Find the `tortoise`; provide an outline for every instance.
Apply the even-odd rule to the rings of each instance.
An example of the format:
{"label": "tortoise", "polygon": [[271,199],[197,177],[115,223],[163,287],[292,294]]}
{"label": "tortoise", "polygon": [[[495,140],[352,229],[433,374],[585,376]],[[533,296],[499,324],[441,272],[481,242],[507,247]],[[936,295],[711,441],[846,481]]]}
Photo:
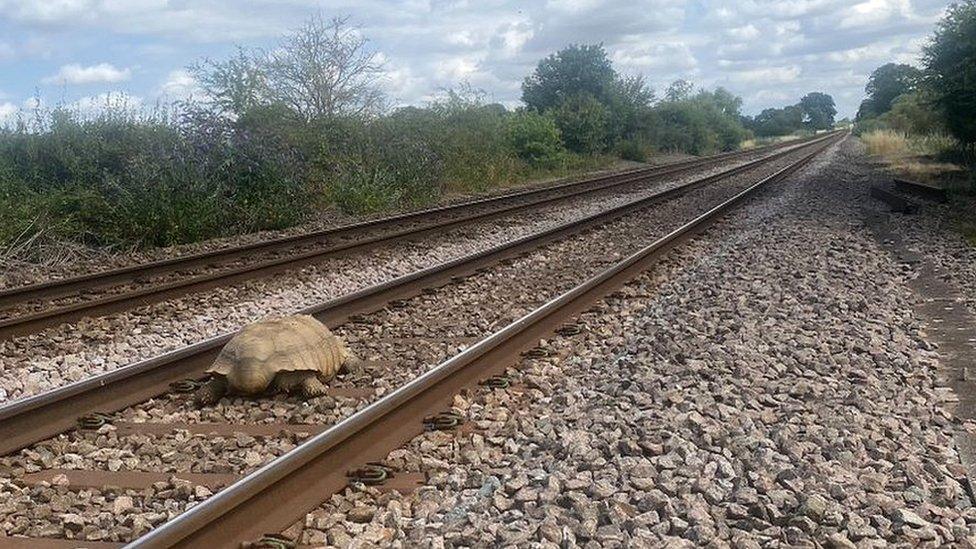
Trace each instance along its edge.
{"label": "tortoise", "polygon": [[249,395],[264,393],[296,393],[306,399],[322,396],[326,389],[323,383],[329,381],[341,370],[347,370],[354,359],[343,342],[321,323],[309,315],[294,315],[252,323],[245,327],[227,343],[207,373],[211,378],[194,394],[197,406],[215,403],[227,393]]}

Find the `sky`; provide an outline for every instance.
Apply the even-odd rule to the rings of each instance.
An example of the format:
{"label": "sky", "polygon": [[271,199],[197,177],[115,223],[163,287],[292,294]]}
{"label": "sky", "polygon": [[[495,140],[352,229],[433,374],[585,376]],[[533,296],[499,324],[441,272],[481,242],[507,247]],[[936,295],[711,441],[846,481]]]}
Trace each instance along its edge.
{"label": "sky", "polygon": [[224,58],[238,45],[271,48],[279,37],[313,14],[349,17],[378,53],[386,72],[383,84],[395,104],[424,104],[444,89],[464,83],[486,91],[492,99],[512,107],[520,105],[520,85],[539,60],[570,43],[603,43],[619,73],[644,76],[661,97],[669,82],[681,78],[708,89],[721,85],[743,98],[745,114],[795,103],[804,93],[821,90],[834,96],[840,116],[853,116],[864,94],[863,88],[872,70],[888,61],[918,64],[920,50],[950,2],[926,0],[785,0],[781,1],[563,0],[517,1],[477,0],[0,0],[0,119],[8,119],[39,101],[45,105],[68,104],[84,110],[97,109],[109,96],[133,106],[147,106],[200,93],[185,66],[204,57]]}

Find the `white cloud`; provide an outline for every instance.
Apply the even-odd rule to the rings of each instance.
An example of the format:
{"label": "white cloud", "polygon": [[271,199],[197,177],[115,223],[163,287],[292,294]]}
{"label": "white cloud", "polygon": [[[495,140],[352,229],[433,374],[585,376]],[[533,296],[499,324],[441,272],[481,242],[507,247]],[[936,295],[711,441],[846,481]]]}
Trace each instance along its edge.
{"label": "white cloud", "polygon": [[458,56],[448,58],[438,63],[436,67],[436,75],[441,79],[454,82],[458,82],[470,79],[472,75],[478,72],[479,64],[477,60],[471,57],[465,56]]}
{"label": "white cloud", "polygon": [[698,63],[689,46],[682,42],[666,42],[652,43],[643,40],[637,43],[628,44],[611,51],[611,58],[622,72],[635,73],[644,73],[650,71],[659,71],[663,70],[682,73],[696,67]]}
{"label": "white cloud", "polygon": [[726,33],[729,36],[734,39],[742,41],[750,41],[760,37],[760,31],[752,23],[744,26],[729,29]]}
{"label": "white cloud", "polygon": [[915,15],[909,0],[868,0],[851,6],[844,10],[839,27],[844,28],[854,28],[876,26],[886,22],[894,18],[913,19]]}
{"label": "white cloud", "polygon": [[568,13],[577,13],[594,9],[598,7],[602,4],[601,0],[548,0],[546,3],[546,7],[553,10]]}
{"label": "white cloud", "polygon": [[185,97],[200,95],[202,92],[193,76],[186,69],[178,69],[169,72],[160,89],[163,95],[170,98],[187,98]]}
{"label": "white cloud", "polygon": [[741,70],[736,71],[730,74],[730,79],[736,82],[742,83],[763,84],[779,84],[793,82],[797,80],[802,70],[797,66],[793,65],[792,66],[760,68]]}
{"label": "white cloud", "polygon": [[57,73],[43,79],[42,82],[49,84],[55,83],[78,84],[109,83],[115,83],[127,80],[132,76],[130,68],[119,69],[109,63],[102,63],[95,65],[85,66],[75,63],[61,66]]}
{"label": "white cloud", "polygon": [[12,121],[15,116],[19,110],[16,105],[10,102],[2,102],[0,105],[0,125]]}
{"label": "white cloud", "polygon": [[[643,75],[657,88],[676,78],[689,78],[698,86],[724,85],[745,99],[745,112],[756,113],[773,101],[786,104],[815,89],[848,99],[837,103],[845,115],[855,111],[868,73],[886,61],[917,62],[919,41],[929,33],[949,2],[942,0],[713,0],[705,3],[680,0],[547,0],[538,2],[449,0],[299,0],[210,0],[204,3],[175,0],[0,0],[0,19],[5,30],[0,38],[0,86],[14,95],[5,99],[16,103],[34,91],[38,66],[51,83],[69,82],[60,64],[76,60],[99,59],[112,70],[97,76],[99,66],[74,65],[74,80],[116,83],[126,80],[126,88],[146,98],[184,96],[196,87],[186,72],[171,70],[204,55],[223,56],[235,43],[270,47],[273,40],[325,5],[326,16],[348,14],[388,61],[386,85],[396,104],[421,104],[440,88],[466,81],[493,94],[500,103],[517,104],[520,83],[540,59],[571,43],[603,43],[620,72]],[[74,90],[70,99],[88,90]]]}

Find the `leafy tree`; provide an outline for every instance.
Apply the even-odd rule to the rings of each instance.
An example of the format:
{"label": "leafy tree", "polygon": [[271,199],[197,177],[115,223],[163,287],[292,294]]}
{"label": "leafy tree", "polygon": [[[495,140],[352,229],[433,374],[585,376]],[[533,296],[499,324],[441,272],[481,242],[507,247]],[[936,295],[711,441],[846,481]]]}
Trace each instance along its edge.
{"label": "leafy tree", "polygon": [[[688,99],[670,101],[665,101],[656,106],[653,112],[653,140],[660,149],[678,151],[694,154],[704,154],[722,150],[734,150],[749,133],[743,126],[738,111],[739,99],[724,90],[718,89],[712,92],[703,90]],[[692,89],[690,84],[684,88]]]}
{"label": "leafy tree", "polygon": [[610,138],[613,142],[635,138],[646,129],[643,121],[645,113],[650,109],[654,99],[654,92],[646,83],[642,76],[633,76],[631,77],[617,78],[611,87],[610,93],[606,104],[609,117]]}
{"label": "leafy tree", "polygon": [[939,23],[930,44],[924,48],[925,79],[934,96],[934,101],[944,113],[946,126],[955,137],[968,144],[976,143],[976,0],[965,0],[951,6],[943,20]]}
{"label": "leafy tree", "polygon": [[665,93],[665,99],[668,101],[681,101],[690,99],[694,89],[694,85],[687,80],[679,79],[670,84]]}
{"label": "leafy tree", "polygon": [[679,151],[694,154],[701,154],[717,148],[717,139],[709,135],[706,117],[704,113],[688,100],[682,101],[667,101],[663,102],[655,108],[656,124],[654,135],[654,141],[660,149],[668,151]]}
{"label": "leafy tree", "polygon": [[575,152],[589,154],[601,152],[606,147],[607,139],[608,112],[606,107],[589,94],[580,94],[567,99],[557,108],[553,111],[556,123],[560,130],[567,148]]}
{"label": "leafy tree", "polygon": [[239,46],[235,55],[225,60],[215,60],[206,58],[187,67],[210,101],[224,112],[239,115],[256,106],[267,102],[269,94],[266,71],[259,54]]}
{"label": "leafy tree", "polygon": [[895,130],[910,134],[929,134],[944,130],[941,114],[934,107],[933,101],[927,92],[917,91],[898,96],[892,103],[891,109],[881,117],[888,127]]}
{"label": "leafy tree", "polygon": [[740,121],[739,107],[741,103],[741,98],[734,96],[722,88],[717,88],[712,92],[701,90],[692,101],[703,113],[710,133],[714,135],[715,146],[720,150],[727,151],[736,149],[740,142],[747,137],[748,132],[742,125]]}
{"label": "leafy tree", "polygon": [[866,98],[861,103],[855,117],[855,121],[860,122],[879,115],[875,108],[874,102],[871,98]]}
{"label": "leafy tree", "polygon": [[892,103],[896,97],[910,92],[916,89],[921,77],[921,71],[914,67],[904,64],[887,63],[874,70],[871,75],[865,88],[870,103],[871,111],[875,114],[882,114],[890,110]]}
{"label": "leafy tree", "polygon": [[[743,102],[741,97],[736,96],[723,87],[719,87],[710,93],[710,100],[725,114],[737,118],[740,116],[740,112]],[[701,92],[706,94],[710,92]]]}
{"label": "leafy tree", "polygon": [[793,105],[782,108],[769,108],[762,111],[753,119],[751,126],[756,135],[763,136],[778,136],[791,134],[803,127],[803,112],[799,106]]}
{"label": "leafy tree", "polygon": [[617,76],[602,44],[590,45],[581,45],[573,44],[543,59],[532,73],[522,82],[522,100],[527,106],[540,112],[557,107],[564,101],[576,95],[586,94],[604,104],[611,92],[611,88]]}
{"label": "leafy tree", "polygon": [[804,96],[800,101],[799,106],[803,113],[805,118],[805,122],[808,127],[814,130],[830,129],[834,123],[834,117],[837,113],[834,101],[830,95],[820,92],[811,92]]}

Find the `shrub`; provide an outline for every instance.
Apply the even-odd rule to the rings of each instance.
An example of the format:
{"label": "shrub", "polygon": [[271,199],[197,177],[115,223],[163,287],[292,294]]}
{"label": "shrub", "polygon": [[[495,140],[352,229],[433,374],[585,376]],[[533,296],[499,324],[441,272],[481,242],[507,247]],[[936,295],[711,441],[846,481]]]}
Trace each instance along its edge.
{"label": "shrub", "polygon": [[[288,226],[304,219],[315,205],[299,176],[304,165],[294,150],[257,131],[188,108],[179,120],[161,114],[137,115],[111,104],[105,111],[88,118],[61,108],[38,117],[34,127],[23,126],[0,135],[0,160],[3,184],[8,189],[18,189],[0,196],[5,212],[17,207],[17,218],[32,224],[33,230],[101,246],[119,245],[164,246],[240,232]],[[10,204],[13,200],[23,201],[24,206]]]}
{"label": "shrub", "polygon": [[346,128],[344,138],[319,164],[326,166],[327,190],[328,197],[341,211],[360,214],[398,208],[428,205],[441,195],[442,162],[422,133],[410,129],[411,121],[402,119],[379,119],[361,128]]}
{"label": "shrub", "polygon": [[608,135],[607,131],[608,113],[606,107],[590,95],[582,94],[568,98],[554,111],[554,119],[560,130],[566,148],[577,153],[588,154],[599,153],[605,149]]}
{"label": "shrub", "polygon": [[656,108],[657,119],[654,134],[654,140],[660,150],[700,154],[716,149],[718,141],[716,136],[708,131],[707,121],[704,113],[692,103],[687,101],[665,102]]}
{"label": "shrub", "polygon": [[640,162],[646,162],[647,154],[646,146],[641,142],[635,139],[619,141],[615,148],[615,153],[622,159]]}
{"label": "shrub", "polygon": [[430,109],[434,115],[435,126],[431,142],[443,164],[443,175],[445,186],[448,190],[482,191],[509,181],[517,170],[506,137],[506,111],[499,105],[487,104],[482,93],[463,88],[461,92],[450,91],[446,99],[432,104]]}
{"label": "shrub", "polygon": [[563,162],[565,153],[561,140],[560,132],[554,120],[549,116],[532,111],[521,111],[509,117],[507,131],[507,136],[510,146],[516,155],[533,167],[554,168],[558,166]]}

